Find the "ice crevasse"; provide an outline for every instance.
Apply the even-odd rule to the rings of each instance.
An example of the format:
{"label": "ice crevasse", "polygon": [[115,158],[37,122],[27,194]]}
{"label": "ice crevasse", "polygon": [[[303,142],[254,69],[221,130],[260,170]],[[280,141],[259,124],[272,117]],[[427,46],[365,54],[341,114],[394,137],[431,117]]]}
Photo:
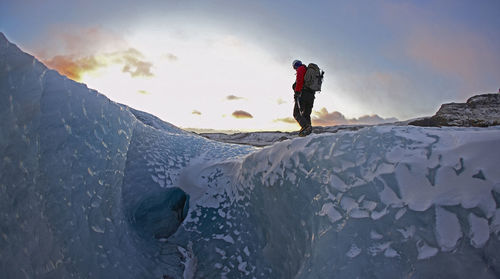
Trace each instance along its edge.
{"label": "ice crevasse", "polygon": [[359,131],[316,135],[284,141],[263,149],[215,142],[182,130],[151,115],[111,101],[103,95],[48,69],[33,57],[23,52],[0,33],[0,273],[7,278],[332,278],[500,278],[500,170],[500,128],[426,128],[403,126],[382,126],[366,128]]}

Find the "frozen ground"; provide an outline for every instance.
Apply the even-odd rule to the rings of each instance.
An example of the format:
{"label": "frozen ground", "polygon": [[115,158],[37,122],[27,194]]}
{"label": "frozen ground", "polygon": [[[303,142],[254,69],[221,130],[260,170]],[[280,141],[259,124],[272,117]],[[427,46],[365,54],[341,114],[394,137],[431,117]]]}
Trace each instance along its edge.
{"label": "frozen ground", "polygon": [[[298,131],[292,132],[270,131],[268,132],[245,132],[228,134],[224,133],[199,133],[203,137],[221,142],[231,143],[261,147],[268,146],[281,141],[298,137]],[[322,127],[313,127],[313,134],[328,133],[335,133],[339,131],[355,131],[367,127],[367,125],[340,125],[342,126]]]}
{"label": "frozen ground", "polygon": [[[271,131],[265,131],[263,132],[233,132],[229,133],[221,132],[198,132],[198,134],[206,138],[221,142],[248,145],[259,147],[264,147],[289,139],[293,139],[298,137],[298,131],[291,132]],[[335,133],[342,131],[356,131],[368,127],[372,127],[376,125],[339,125],[335,126],[328,126],[324,127],[320,126],[313,127],[312,134]],[[393,125],[394,126],[407,126],[409,122],[414,121],[419,119],[412,119],[412,120],[393,122],[395,123],[378,124],[381,126]]]}
{"label": "frozen ground", "polygon": [[500,154],[500,127],[480,128],[427,128],[389,125],[289,139],[264,148],[216,142],[181,130],[148,114],[114,103],[99,93],[59,75],[20,50],[0,35],[0,271],[4,278],[329,278],[500,278],[500,173],[498,169]]}

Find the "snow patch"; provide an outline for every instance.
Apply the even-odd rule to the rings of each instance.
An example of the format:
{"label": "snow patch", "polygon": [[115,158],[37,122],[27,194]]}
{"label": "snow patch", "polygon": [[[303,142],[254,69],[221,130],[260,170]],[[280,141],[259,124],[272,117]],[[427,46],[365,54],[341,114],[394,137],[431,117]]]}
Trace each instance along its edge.
{"label": "snow patch", "polygon": [[471,239],[471,245],[475,247],[475,248],[479,248],[483,247],[486,243],[488,241],[490,232],[489,229],[488,220],[479,217],[472,213],[471,212],[468,216],[468,221],[470,226],[470,230],[469,235]]}
{"label": "snow patch", "polygon": [[435,230],[436,239],[442,251],[450,251],[454,249],[458,241],[462,237],[462,233],[459,221],[456,215],[453,213],[438,206],[437,206],[435,210],[436,218],[436,232]]}

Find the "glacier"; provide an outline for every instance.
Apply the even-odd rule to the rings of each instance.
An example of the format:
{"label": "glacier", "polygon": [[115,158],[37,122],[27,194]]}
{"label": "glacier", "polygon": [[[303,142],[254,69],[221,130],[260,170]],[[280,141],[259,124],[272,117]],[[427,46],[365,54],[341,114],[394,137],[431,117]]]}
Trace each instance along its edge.
{"label": "glacier", "polygon": [[480,128],[427,128],[407,126],[377,126],[290,139],[264,148],[216,142],[182,130],[151,115],[114,102],[83,84],[72,81],[47,68],[32,56],[23,52],[0,34],[0,272],[4,278],[500,278],[500,127]]}

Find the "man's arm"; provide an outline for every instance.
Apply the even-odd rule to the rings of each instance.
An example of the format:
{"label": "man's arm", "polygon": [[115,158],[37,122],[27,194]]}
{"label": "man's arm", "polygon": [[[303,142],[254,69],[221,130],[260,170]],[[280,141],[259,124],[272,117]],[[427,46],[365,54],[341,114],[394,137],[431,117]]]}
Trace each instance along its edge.
{"label": "man's arm", "polygon": [[306,72],[307,68],[302,66],[297,69],[296,81],[295,92],[301,92],[303,88],[304,83],[304,79]]}

